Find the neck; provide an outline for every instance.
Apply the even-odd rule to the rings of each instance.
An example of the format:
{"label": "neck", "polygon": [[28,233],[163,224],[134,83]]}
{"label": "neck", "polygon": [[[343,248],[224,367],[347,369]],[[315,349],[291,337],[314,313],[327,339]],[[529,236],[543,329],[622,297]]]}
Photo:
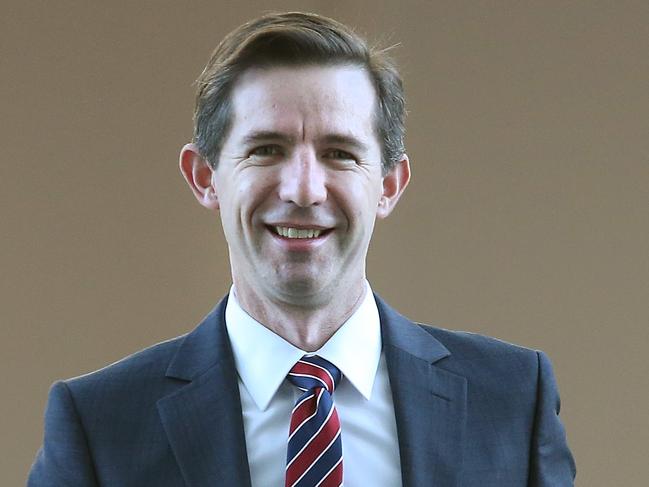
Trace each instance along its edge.
{"label": "neck", "polygon": [[[234,287],[237,299],[242,308],[257,321],[298,348],[306,352],[314,352],[321,348],[348,319],[360,305],[366,293],[366,285],[364,280],[348,288],[338,288],[334,298],[319,300],[313,306],[313,297],[307,300],[301,299],[283,299],[279,297],[267,297],[255,292],[255,290],[235,280]],[[309,301],[309,305],[304,305],[305,301]]]}

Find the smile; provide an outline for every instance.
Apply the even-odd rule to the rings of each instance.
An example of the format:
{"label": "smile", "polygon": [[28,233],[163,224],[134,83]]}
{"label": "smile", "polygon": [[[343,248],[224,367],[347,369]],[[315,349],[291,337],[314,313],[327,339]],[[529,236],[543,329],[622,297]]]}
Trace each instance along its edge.
{"label": "smile", "polygon": [[304,239],[315,238],[319,237],[323,230],[317,229],[311,229],[299,228],[287,227],[275,226],[273,228],[277,234],[283,237],[291,239]]}

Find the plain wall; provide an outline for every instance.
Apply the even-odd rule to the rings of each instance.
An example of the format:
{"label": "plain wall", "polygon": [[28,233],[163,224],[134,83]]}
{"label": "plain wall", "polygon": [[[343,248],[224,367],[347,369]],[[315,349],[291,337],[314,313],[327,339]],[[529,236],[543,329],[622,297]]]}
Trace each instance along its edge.
{"label": "plain wall", "polygon": [[[562,415],[578,465],[578,486],[645,485],[649,474],[648,364],[649,324],[649,4],[645,1],[521,2],[517,1],[339,2],[273,2],[274,9],[312,10],[347,22],[383,45],[401,44],[392,51],[402,68],[408,97],[407,144],[415,178],[393,216],[377,225],[367,271],[374,289],[408,317],[444,327],[474,331],[546,351],[553,361],[562,396]],[[83,2],[15,1],[3,6],[0,21],[1,76],[0,261],[2,396],[0,404],[2,485],[22,485],[42,438],[42,419],[48,389],[52,381],[92,371],[148,345],[189,331],[230,287],[227,249],[217,220],[197,204],[176,168],[179,149],[191,136],[193,84],[217,42],[236,25],[267,10],[267,3],[198,1]]]}

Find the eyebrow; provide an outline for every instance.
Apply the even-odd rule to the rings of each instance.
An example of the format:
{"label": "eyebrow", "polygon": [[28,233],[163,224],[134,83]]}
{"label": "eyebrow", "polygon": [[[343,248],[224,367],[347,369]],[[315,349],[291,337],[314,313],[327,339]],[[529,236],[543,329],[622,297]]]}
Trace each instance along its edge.
{"label": "eyebrow", "polygon": [[263,141],[280,141],[293,144],[294,138],[283,133],[275,131],[255,131],[245,136],[242,141],[244,145],[249,145]]}
{"label": "eyebrow", "polygon": [[[246,146],[265,141],[278,141],[290,144],[295,144],[295,137],[276,131],[261,130],[255,131],[245,136],[242,141]],[[331,133],[320,138],[318,142],[326,144],[342,145],[359,151],[368,152],[368,147],[365,143],[354,137],[338,133]]]}
{"label": "eyebrow", "polygon": [[358,151],[364,152],[368,152],[368,146],[364,143],[355,137],[349,136],[343,134],[339,134],[333,133],[334,134],[329,134],[321,138],[321,142],[328,144],[343,145],[354,149]]}

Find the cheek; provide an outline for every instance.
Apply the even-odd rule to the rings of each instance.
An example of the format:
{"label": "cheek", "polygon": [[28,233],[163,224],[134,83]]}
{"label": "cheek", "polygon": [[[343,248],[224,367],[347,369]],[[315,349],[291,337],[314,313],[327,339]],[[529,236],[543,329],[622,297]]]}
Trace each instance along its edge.
{"label": "cheek", "polygon": [[380,195],[372,185],[368,184],[368,181],[360,175],[347,173],[339,175],[340,177],[335,178],[329,188],[329,198],[335,201],[335,205],[351,220],[357,222],[368,217],[367,212],[375,213],[378,200]]}
{"label": "cheek", "polygon": [[232,196],[236,202],[237,207],[236,211],[240,213],[240,217],[244,223],[251,221],[257,216],[261,216],[257,212],[268,202],[272,199],[275,192],[275,188],[273,176],[269,171],[262,171],[258,170],[249,172],[246,177],[232,182],[234,189]]}
{"label": "cheek", "polygon": [[361,176],[345,180],[338,193],[341,200],[350,211],[355,217],[367,218],[369,212],[375,214],[378,203],[382,194],[382,188],[380,183]]}
{"label": "cheek", "polygon": [[341,213],[345,216],[349,229],[358,234],[362,234],[371,233],[372,223],[376,217],[378,202],[378,196],[373,192],[368,192],[368,188],[349,187],[347,191],[339,195],[336,199],[336,205]]}

